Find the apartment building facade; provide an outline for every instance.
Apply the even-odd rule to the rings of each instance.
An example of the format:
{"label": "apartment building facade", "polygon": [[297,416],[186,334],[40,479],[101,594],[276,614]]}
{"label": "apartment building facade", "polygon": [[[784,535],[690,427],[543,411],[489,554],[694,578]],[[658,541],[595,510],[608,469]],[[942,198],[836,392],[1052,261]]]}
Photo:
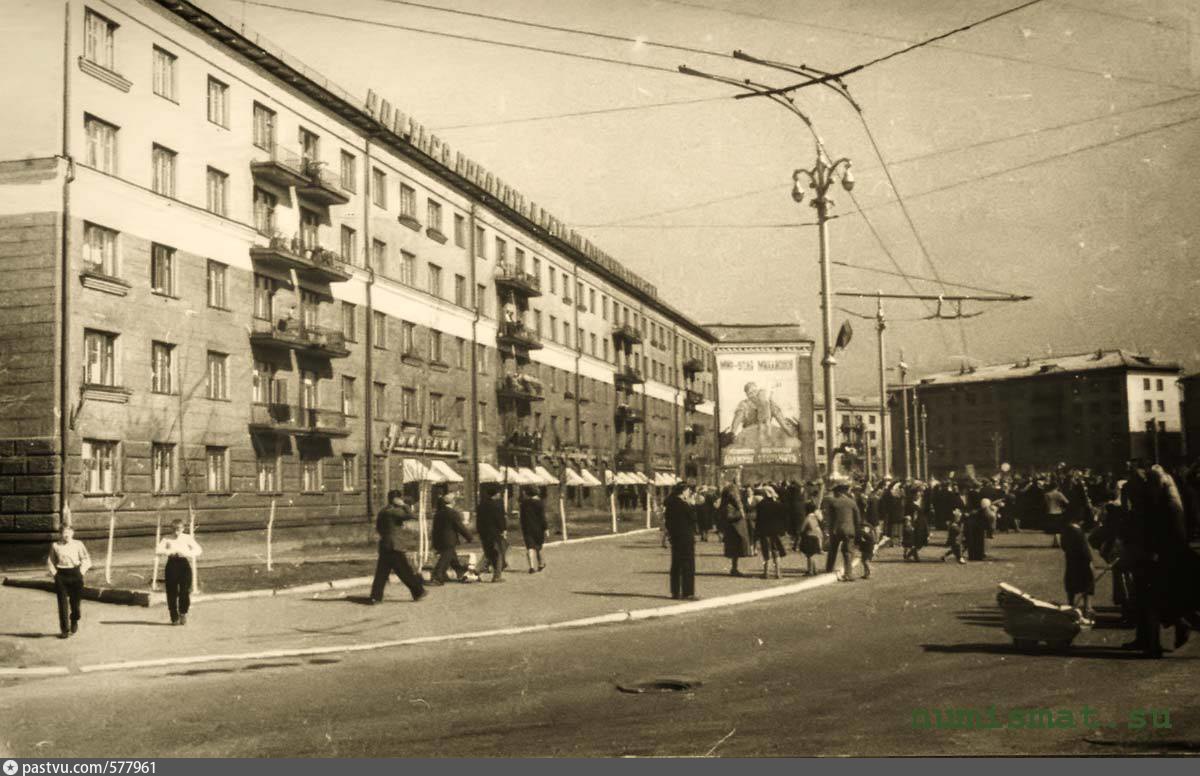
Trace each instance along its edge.
{"label": "apartment building facade", "polygon": [[[1060,464],[1100,471],[1120,472],[1131,457],[1173,463],[1184,454],[1179,365],[1120,350],[1099,350],[1088,353],[1024,360],[926,376],[917,381],[915,402],[922,416],[918,428],[910,414],[910,433],[932,477],[972,469],[979,474],[992,474],[1005,462],[1018,471],[1049,470]],[[901,413],[892,410],[893,461],[904,461]]]}
{"label": "apartment building facade", "polygon": [[[881,416],[878,396],[838,396],[836,402],[836,437],[832,446],[843,454],[842,461],[848,472],[863,477],[869,472],[872,480],[883,476],[890,470],[881,456],[884,449],[884,428],[888,421],[887,416]],[[814,400],[814,435],[815,459],[820,473],[825,474],[826,445],[823,396],[817,395]]]}
{"label": "apartment building facade", "polygon": [[506,466],[641,472],[712,478],[716,459],[712,335],[658,297],[657,290],[374,94],[358,101],[252,31],[188,2],[161,0],[71,0],[63,4],[35,4],[17,12],[15,44],[0,55],[13,72],[28,72],[13,100],[30,119],[0,128],[0,263],[10,280],[0,292],[0,534],[17,538],[43,535],[65,517],[88,531],[116,512],[121,531],[144,531],[162,515],[198,514],[210,529],[256,524],[274,499],[281,524],[364,520],[385,485],[405,481],[404,460],[440,461],[464,477],[471,498],[489,471]]}

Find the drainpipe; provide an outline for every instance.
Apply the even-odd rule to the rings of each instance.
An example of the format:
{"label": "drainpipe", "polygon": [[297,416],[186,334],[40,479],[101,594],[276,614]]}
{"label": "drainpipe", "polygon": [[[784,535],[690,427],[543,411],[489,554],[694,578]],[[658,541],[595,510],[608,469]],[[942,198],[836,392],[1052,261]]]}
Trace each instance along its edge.
{"label": "drainpipe", "polygon": [[74,164],[70,151],[70,84],[71,4],[68,0],[64,5],[65,14],[64,25],[63,60],[62,142],[60,154],[67,166],[63,184],[60,244],[61,250],[60,280],[61,286],[60,308],[58,318],[60,329],[59,358],[59,491],[60,495],[59,514],[59,526],[70,523],[69,499],[68,448],[72,410],[69,397],[70,312],[70,185],[74,178]]}
{"label": "drainpipe", "polygon": [[476,513],[478,504],[479,486],[478,480],[479,464],[478,420],[478,343],[477,327],[480,317],[480,306],[483,300],[479,297],[476,276],[477,255],[476,232],[477,217],[476,204],[472,203],[469,210],[468,225],[468,275],[473,308],[470,343],[470,410],[467,414],[470,426],[468,438],[468,447],[469,469],[466,481],[468,493],[467,503],[472,513]]}
{"label": "drainpipe", "polygon": [[373,431],[374,415],[374,373],[373,286],[375,282],[375,270],[371,263],[371,243],[370,222],[372,201],[371,196],[371,144],[369,136],[366,140],[363,171],[363,265],[367,268],[365,338],[365,366],[366,376],[363,394],[365,398],[364,417],[364,443],[366,462],[366,488],[365,511],[369,530],[373,525],[373,505],[375,501],[375,466],[374,462],[375,448]]}

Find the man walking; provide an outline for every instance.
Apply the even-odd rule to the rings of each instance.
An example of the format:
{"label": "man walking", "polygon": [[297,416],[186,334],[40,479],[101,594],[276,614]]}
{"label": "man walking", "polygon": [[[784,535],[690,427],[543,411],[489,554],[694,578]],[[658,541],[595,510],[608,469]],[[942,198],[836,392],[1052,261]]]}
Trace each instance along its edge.
{"label": "man walking", "polygon": [[421,578],[412,568],[403,547],[397,546],[397,530],[402,528],[403,523],[415,519],[409,506],[405,502],[400,490],[391,490],[388,494],[388,504],[377,515],[376,528],[379,535],[378,560],[369,600],[372,604],[381,603],[390,572],[395,572],[401,581],[409,590],[415,602],[426,595]]}
{"label": "man walking", "polygon": [[690,496],[690,487],[685,481],[674,485],[665,502],[665,528],[670,541],[671,558],[670,573],[670,592],[673,599],[685,598],[690,600],[695,598],[695,549],[696,517],[692,506],[687,500]]}
{"label": "man walking", "polygon": [[190,594],[192,585],[194,560],[202,554],[201,548],[191,535],[184,532],[182,519],[175,519],[173,523],[173,535],[162,539],[156,549],[156,555],[166,556],[165,577],[165,584],[169,615],[172,625],[186,625],[190,604]]}
{"label": "man walking", "polygon": [[47,560],[47,566],[55,585],[60,629],[60,638],[65,639],[77,632],[80,618],[81,597],[85,575],[92,565],[89,554],[82,542],[75,540],[73,528],[68,525],[63,525],[58,540],[51,544]]}
{"label": "man walking", "polygon": [[454,493],[447,492],[438,497],[438,506],[432,521],[432,546],[439,554],[431,579],[431,584],[440,585],[448,581],[447,572],[453,567],[460,582],[468,582],[468,567],[458,559],[457,549],[460,538],[469,543],[473,538],[462,522],[462,516],[454,507]]}
{"label": "man walking", "polygon": [[506,565],[505,550],[507,522],[500,490],[495,487],[486,491],[478,506],[476,527],[486,561],[493,571],[492,582],[502,582],[502,573]]}
{"label": "man walking", "polygon": [[844,571],[839,574],[838,580],[848,582],[854,581],[852,574],[852,547],[863,524],[862,516],[856,501],[849,496],[850,485],[844,480],[834,485],[834,495],[825,498],[822,509],[830,535],[826,572],[836,572],[837,558],[840,550],[844,563]]}

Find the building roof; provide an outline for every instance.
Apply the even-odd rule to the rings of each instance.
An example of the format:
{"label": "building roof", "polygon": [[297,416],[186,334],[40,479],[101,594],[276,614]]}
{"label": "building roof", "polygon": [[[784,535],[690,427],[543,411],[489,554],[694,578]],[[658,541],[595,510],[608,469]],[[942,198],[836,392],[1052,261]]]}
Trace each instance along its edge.
{"label": "building roof", "polygon": [[478,164],[455,152],[425,127],[371,92],[361,100],[227,13],[205,8],[192,0],[155,0],[158,4],[185,20],[218,43],[229,47],[339,116],[356,129],[456,188],[483,203],[503,217],[644,302],[698,337],[709,339],[709,333],[689,317],[658,297],[657,289],[542,208]]}
{"label": "building roof", "polygon": [[[837,397],[837,404],[839,409],[846,409],[879,410],[879,395],[843,395]],[[824,398],[823,394],[816,394],[814,397],[814,409],[820,412],[824,407]]]}
{"label": "building roof", "polygon": [[774,343],[778,344],[799,342],[812,343],[813,341],[805,332],[802,326],[795,324],[731,324],[713,323],[715,324],[703,324],[719,344]]}
{"label": "building roof", "polygon": [[1148,356],[1117,349],[1113,350],[1098,350],[1087,353],[1048,357],[974,367],[964,370],[927,375],[919,379],[920,385],[948,385],[986,382],[1117,369],[1136,371],[1179,372],[1182,368],[1175,362],[1157,361]]}

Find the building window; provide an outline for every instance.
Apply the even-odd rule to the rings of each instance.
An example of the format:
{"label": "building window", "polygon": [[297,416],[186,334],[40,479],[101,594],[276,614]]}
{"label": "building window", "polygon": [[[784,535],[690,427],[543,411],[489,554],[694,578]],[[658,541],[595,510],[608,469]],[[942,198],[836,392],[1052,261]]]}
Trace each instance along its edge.
{"label": "building window", "polygon": [[1151,390],[1151,378],[1143,378],[1143,390],[1147,391]]}
{"label": "building window", "polygon": [[357,310],[356,305],[342,301],[341,306],[342,332],[345,339],[349,342],[357,342]]}
{"label": "building window", "polygon": [[300,372],[300,397],[299,406],[301,410],[316,410],[319,406],[319,376],[314,371],[301,369]]}
{"label": "building window", "polygon": [[86,161],[87,165],[105,173],[112,174],[117,174],[117,127],[91,116],[85,116],[85,131],[87,139]]}
{"label": "building window", "polygon": [[211,493],[228,493],[228,451],[226,447],[206,446],[206,481],[207,491]]}
{"label": "building window", "polygon": [[602,342],[603,360],[608,363],[610,359],[609,347],[609,343],[608,339],[604,339]]}
{"label": "building window", "polygon": [[170,493],[176,491],[175,462],[175,445],[168,443],[153,443],[151,451],[152,467],[152,491],[157,494]]}
{"label": "building window", "polygon": [[382,349],[387,349],[387,315],[379,311],[372,311],[372,330],[373,346]]}
{"label": "building window", "polygon": [[524,250],[518,247],[514,248],[514,265],[516,270],[523,273],[525,271],[526,255]]}
{"label": "building window", "polygon": [[385,242],[377,239],[372,239],[372,254],[371,259],[372,263],[372,267],[379,275],[386,275],[387,268],[386,264],[387,246]]}
{"label": "building window", "polygon": [[418,419],[417,416],[417,400],[415,388],[402,388],[401,397],[401,420],[407,423],[416,423]]}
{"label": "building window", "polygon": [[228,128],[229,124],[228,99],[228,85],[214,78],[209,75],[207,83],[207,117],[209,122]]}
{"label": "building window", "polygon": [[356,157],[352,154],[344,150],[340,152],[340,184],[343,189],[352,192],[356,192]]}
{"label": "building window", "polygon": [[541,276],[541,259],[535,256],[532,260],[532,274],[536,281],[540,284]]}
{"label": "building window", "polygon": [[430,422],[431,426],[444,426],[446,422],[444,414],[444,395],[436,393],[429,393],[429,402]]}
{"label": "building window", "polygon": [[415,221],[417,217],[417,191],[406,183],[400,183],[400,218],[410,218]]}
{"label": "building window", "polygon": [[85,9],[85,34],[84,57],[88,60],[109,70],[114,70],[114,44],[115,32],[118,25],[90,9]]}
{"label": "building window", "polygon": [[323,491],[324,487],[323,480],[323,472],[322,459],[317,457],[302,457],[301,461],[302,475],[302,491],[309,493],[315,493]]}
{"label": "building window", "polygon": [[443,363],[442,352],[442,337],[441,332],[431,330],[429,334],[429,358],[431,362],[438,363]]}
{"label": "building window", "polygon": [[543,323],[542,312],[538,310],[533,310],[534,326],[535,333],[540,337],[543,335]]}
{"label": "building window", "polygon": [[207,398],[215,400],[228,400],[228,354],[208,350],[207,357]]}
{"label": "building window", "polygon": [[372,200],[374,204],[382,208],[387,208],[386,185],[386,176],[384,172],[378,168],[372,168]]}
{"label": "building window", "polygon": [[1165,400],[1157,400],[1157,408],[1159,412],[1165,412]]}
{"label": "building window", "polygon": [[460,214],[454,213],[454,242],[457,247],[466,248],[466,218]]}
{"label": "building window", "polygon": [[349,417],[357,416],[357,391],[355,378],[343,375],[341,387],[341,398],[342,414]]}
{"label": "building window", "polygon": [[597,355],[597,338],[595,333],[589,334],[590,350],[590,355],[594,357]]}
{"label": "building window", "polygon": [[436,297],[441,298],[442,292],[442,268],[434,264],[428,264],[427,267],[428,274],[427,278],[428,286],[428,293]]}
{"label": "building window", "polygon": [[441,234],[442,226],[442,207],[440,203],[432,199],[427,199],[427,227]]}
{"label": "building window", "polygon": [[1156,379],[1156,391],[1164,391],[1164,381],[1161,379]]}
{"label": "building window", "polygon": [[553,315],[549,315],[549,334],[551,342],[557,342],[557,317]]}
{"label": "building window", "polygon": [[594,289],[588,289],[588,300],[589,312],[594,315],[596,311],[596,294]]}
{"label": "building window", "polygon": [[85,271],[110,277],[118,277],[117,256],[117,232],[91,223],[84,223],[83,259],[85,266]]}
{"label": "building window", "polygon": [[571,327],[569,322],[565,321],[563,323],[563,345],[569,348],[571,347]]}
{"label": "building window", "polygon": [[485,284],[477,284],[476,295],[476,302],[480,316],[487,317],[489,316],[488,310],[487,289]]}
{"label": "building window", "polygon": [[374,418],[378,420],[386,419],[388,417],[386,396],[387,390],[386,384],[381,382],[374,382],[372,391],[373,409]]}
{"label": "building window", "polygon": [[342,488],[344,492],[353,492],[358,490],[358,473],[357,458],[355,454],[343,454],[342,459]]}
{"label": "building window", "polygon": [[313,250],[320,247],[319,241],[320,215],[314,211],[302,208],[300,210],[300,236],[301,246],[306,250]]}
{"label": "building window", "polygon": [[279,441],[271,438],[268,449],[256,450],[256,476],[258,493],[273,493],[279,491],[280,472],[280,464]]}
{"label": "building window", "polygon": [[457,306],[462,307],[466,307],[466,278],[460,274],[456,274],[454,288],[454,301]]}
{"label": "building window", "polygon": [[227,188],[228,176],[224,172],[208,166],[206,174],[206,204],[208,211],[221,216],[227,216]]}
{"label": "building window", "polygon": [[298,139],[301,151],[302,161],[306,169],[311,165],[315,165],[320,163],[320,158],[319,145],[320,139],[318,135],[301,127],[298,131]]}
{"label": "building window", "polygon": [[151,389],[153,393],[164,394],[170,394],[175,391],[174,364],[174,345],[155,341],[152,344],[152,360]]}
{"label": "building window", "polygon": [[407,251],[401,250],[400,280],[403,284],[416,287],[417,272],[416,255]]}
{"label": "building window", "polygon": [[151,257],[151,290],[158,295],[174,296],[175,290],[175,249],[157,244],[152,244]]}
{"label": "building window", "polygon": [[153,46],[153,93],[177,103],[176,78],[176,67],[177,57],[164,49]]}
{"label": "building window", "polygon": [[457,349],[456,347],[455,365],[460,369],[465,369],[466,343],[464,338],[460,337],[456,337]]}
{"label": "building window", "polygon": [[551,295],[557,294],[557,275],[556,270],[552,265],[548,270],[549,291]]}
{"label": "building window", "polygon": [[176,189],[176,152],[157,144],[152,144],[152,189],[155,193],[174,198]]}
{"label": "building window", "polygon": [[115,494],[118,477],[119,443],[114,441],[90,439],[86,439],[82,441],[81,454],[85,477],[84,489],[86,494]]}
{"label": "building window", "polygon": [[252,402],[256,404],[286,404],[286,383],[276,380],[276,367],[268,362],[260,361],[254,361],[252,377]]}
{"label": "building window", "polygon": [[477,370],[478,374],[485,375],[488,371],[488,367],[487,363],[488,357],[486,347],[482,344],[477,344]]}
{"label": "building window", "polygon": [[254,221],[257,232],[265,236],[273,236],[277,233],[275,212],[277,204],[277,199],[275,195],[256,187],[253,194],[254,200]]}
{"label": "building window", "polygon": [[274,152],[276,144],[276,113],[256,102],[253,106],[253,144],[260,148]]}
{"label": "building window", "polygon": [[487,402],[479,402],[478,409],[478,413],[476,421],[476,425],[478,433],[486,433]]}
{"label": "building window", "polygon": [[263,320],[273,320],[273,303],[274,283],[273,279],[255,273],[254,282],[253,317]]}
{"label": "building window", "polygon": [[361,266],[358,253],[357,244],[357,234],[354,229],[346,225],[342,225],[340,230],[341,238],[340,243],[341,253],[344,260],[356,266]]}
{"label": "building window", "polygon": [[414,323],[403,321],[401,325],[402,342],[401,343],[401,352],[406,355],[416,355],[416,327]]}
{"label": "building window", "polygon": [[505,266],[507,263],[507,242],[502,238],[496,235],[495,240],[495,260],[499,266]]}
{"label": "building window", "polygon": [[1148,400],[1144,400],[1144,412],[1153,412],[1153,404],[1152,400],[1146,399]]}
{"label": "building window", "polygon": [[211,260],[207,264],[207,303],[209,307],[223,310],[228,309],[227,300],[227,265]]}

